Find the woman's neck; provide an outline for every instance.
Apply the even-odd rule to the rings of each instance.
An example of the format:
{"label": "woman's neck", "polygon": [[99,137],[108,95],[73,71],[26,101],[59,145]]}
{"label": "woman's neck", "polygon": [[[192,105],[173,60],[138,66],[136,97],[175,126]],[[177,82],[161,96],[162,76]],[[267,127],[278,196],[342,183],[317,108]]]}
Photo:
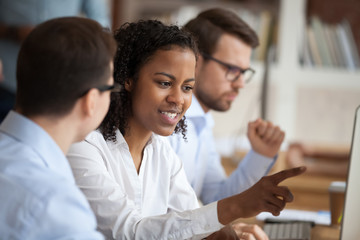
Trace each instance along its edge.
{"label": "woman's neck", "polygon": [[150,131],[142,131],[139,129],[135,127],[131,127],[131,125],[129,122],[129,128],[127,132],[124,137],[128,145],[130,152],[131,155],[133,159],[135,167],[138,173],[139,173],[140,168],[143,156],[144,149],[152,134],[152,132]]}

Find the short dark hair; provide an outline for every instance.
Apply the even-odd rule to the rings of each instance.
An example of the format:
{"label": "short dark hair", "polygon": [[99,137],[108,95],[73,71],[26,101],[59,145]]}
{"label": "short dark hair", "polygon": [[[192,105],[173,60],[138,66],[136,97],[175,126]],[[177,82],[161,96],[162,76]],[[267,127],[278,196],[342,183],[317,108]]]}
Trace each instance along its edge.
{"label": "short dark hair", "polygon": [[250,26],[245,22],[235,13],[229,10],[224,9],[220,8],[211,8],[213,9],[206,10],[202,12],[195,18],[189,21],[184,27],[186,30],[191,32],[197,39],[200,52],[212,55],[215,52],[218,41],[222,34],[226,33],[231,34],[237,37],[252,48],[256,48],[259,44],[258,36]]}
{"label": "short dark hair", "polygon": [[79,97],[87,90],[100,84],[104,84],[111,75],[110,63],[113,59],[116,49],[116,43],[110,32],[105,30],[99,23],[89,19],[77,17],[64,17],[50,20],[38,25],[29,35],[23,43],[19,53],[17,64],[17,83],[16,108],[20,110],[25,116],[46,115],[61,116],[67,114],[73,107]]}
{"label": "short dark hair", "polygon": [[[157,20],[141,20],[134,23],[125,23],[115,32],[115,36],[118,46],[114,61],[114,81],[123,86],[123,90],[118,94],[111,95],[111,101],[108,113],[100,126],[100,129],[105,139],[108,140],[116,141],[115,132],[118,128],[124,136],[128,125],[128,119],[132,113],[131,93],[125,90],[125,82],[131,79],[136,87],[139,71],[144,65],[154,54],[158,50],[170,50],[176,46],[185,49],[189,49],[193,51],[196,58],[198,54],[197,46],[191,34],[184,30],[181,30],[178,26],[172,25],[168,26]],[[186,126],[184,117],[177,125],[175,129],[175,133],[180,132],[185,136]]]}

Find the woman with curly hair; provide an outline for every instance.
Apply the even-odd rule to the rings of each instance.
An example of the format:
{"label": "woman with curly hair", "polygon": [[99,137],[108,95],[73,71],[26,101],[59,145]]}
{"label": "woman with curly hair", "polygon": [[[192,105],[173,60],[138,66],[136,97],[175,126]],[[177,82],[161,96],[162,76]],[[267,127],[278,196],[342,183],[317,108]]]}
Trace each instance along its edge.
{"label": "woman with curly hair", "polygon": [[[151,239],[172,238],[177,239],[188,238],[197,234],[205,234],[205,236],[221,227],[216,218],[216,207],[213,213],[213,220],[209,222],[209,229],[204,230],[200,225],[195,233],[190,225],[196,221],[190,220],[190,213],[183,215],[177,212],[198,208],[196,195],[187,181],[181,162],[164,137],[180,131],[185,137],[186,128],[184,114],[190,105],[195,81],[195,68],[198,51],[196,44],[190,34],[181,30],[176,26],[166,26],[160,22],[151,20],[125,24],[115,32],[115,38],[118,44],[118,48],[114,61],[114,81],[124,87],[120,93],[112,94],[109,111],[98,130],[91,133],[83,142],[73,145],[68,156],[77,184],[86,195],[97,217],[99,230],[108,238],[121,239]],[[145,217],[163,215],[151,218]]]}
{"label": "woman with curly hair", "polygon": [[[184,115],[191,103],[192,93],[195,83],[195,69],[198,51],[196,44],[191,35],[175,26],[167,26],[158,21],[148,20],[124,25],[114,33],[118,46],[114,62],[114,81],[122,86],[122,92],[112,94],[109,111],[99,128],[86,137],[85,141],[73,145],[69,152],[68,156],[77,184],[86,196],[97,218],[99,230],[109,239],[200,239],[216,231],[237,218],[254,216],[261,211],[272,211],[276,213],[284,204],[276,197],[265,199],[277,207],[265,206],[263,196],[275,194],[285,200],[290,199],[288,190],[271,186],[271,181],[281,180],[279,176],[267,179],[244,195],[240,194],[230,198],[221,200],[200,208],[194,191],[188,182],[181,161],[172,149],[165,137],[177,131],[185,137],[186,126]],[[236,239],[235,232],[228,226],[210,236],[222,238],[232,234],[232,239]],[[267,239],[265,234],[257,228],[257,239]],[[243,234],[245,239],[252,239],[250,234]]]}

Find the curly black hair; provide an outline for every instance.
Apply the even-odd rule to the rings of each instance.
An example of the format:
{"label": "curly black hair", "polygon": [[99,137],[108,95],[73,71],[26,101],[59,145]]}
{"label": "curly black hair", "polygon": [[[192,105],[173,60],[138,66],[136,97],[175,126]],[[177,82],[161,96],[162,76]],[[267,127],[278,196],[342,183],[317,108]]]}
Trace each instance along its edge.
{"label": "curly black hair", "polygon": [[[157,20],[141,20],[134,23],[125,23],[119,29],[115,31],[114,37],[118,45],[114,61],[114,81],[123,86],[122,92],[111,94],[111,103],[107,114],[100,126],[100,130],[106,140],[116,141],[115,133],[118,128],[124,136],[128,128],[128,119],[132,112],[131,93],[125,90],[125,82],[130,79],[136,84],[140,70],[145,64],[154,54],[158,50],[170,50],[175,46],[185,49],[189,49],[193,51],[197,60],[198,52],[197,45],[192,35],[185,30],[181,29],[177,26],[173,25],[168,26]],[[186,132],[185,115],[178,123],[174,131],[176,133],[181,132],[184,138]]]}

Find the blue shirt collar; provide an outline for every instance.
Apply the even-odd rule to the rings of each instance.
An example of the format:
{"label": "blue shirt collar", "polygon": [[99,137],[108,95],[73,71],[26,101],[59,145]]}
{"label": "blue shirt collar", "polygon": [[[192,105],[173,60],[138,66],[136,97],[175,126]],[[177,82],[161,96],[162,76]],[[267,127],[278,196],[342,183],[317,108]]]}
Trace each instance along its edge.
{"label": "blue shirt collar", "polygon": [[65,156],[60,148],[48,133],[42,128],[37,124],[24,116],[14,111],[10,111],[9,113],[0,126],[0,131],[1,131],[20,142],[21,142],[33,149],[38,155],[42,159],[42,163],[47,167],[53,171],[69,180],[74,182],[74,178],[72,174],[70,166]]}
{"label": "blue shirt collar", "polygon": [[202,119],[203,123],[204,124],[200,124],[200,120],[196,127],[198,128],[202,128],[201,125],[205,125],[212,128],[214,125],[214,120],[210,112],[210,111],[207,113],[205,113],[195,95],[192,96],[192,101],[191,105],[187,111],[186,113],[186,117],[191,118],[197,118]]}

